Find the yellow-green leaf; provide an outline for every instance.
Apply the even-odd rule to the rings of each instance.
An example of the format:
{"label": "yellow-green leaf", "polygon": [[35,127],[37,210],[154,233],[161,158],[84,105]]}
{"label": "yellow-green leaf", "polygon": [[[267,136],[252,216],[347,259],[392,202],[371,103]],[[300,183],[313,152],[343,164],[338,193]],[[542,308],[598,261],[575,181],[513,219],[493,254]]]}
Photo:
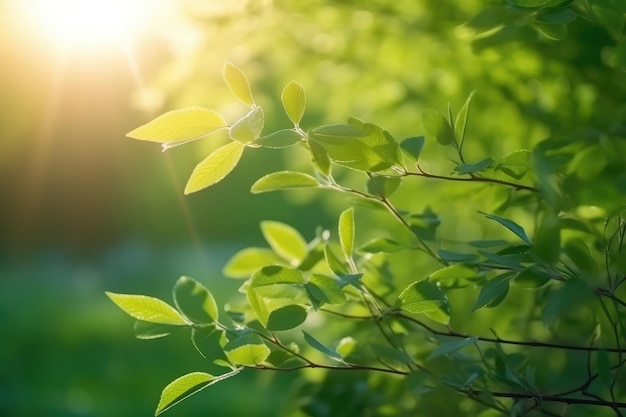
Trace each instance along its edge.
{"label": "yellow-green leaf", "polygon": [[295,81],[290,81],[282,92],[281,99],[286,112],[289,118],[295,126],[298,126],[303,116],[306,104],[306,100],[305,91],[302,85]]}
{"label": "yellow-green leaf", "polygon": [[342,212],[339,218],[339,224],[338,228],[340,243],[346,258],[350,258],[353,254],[354,240],[354,208],[351,207]]}
{"label": "yellow-green leaf", "polygon": [[265,345],[260,337],[253,333],[246,333],[230,341],[224,346],[224,350],[230,361],[236,364],[251,366],[254,365],[259,364],[266,360],[271,352],[269,348]]}
{"label": "yellow-green leaf", "polygon": [[226,83],[233,94],[244,103],[252,106],[254,103],[252,97],[248,80],[242,71],[230,62],[226,62],[223,71],[223,77]]}
{"label": "yellow-green leaf", "polygon": [[246,248],[238,252],[228,261],[223,269],[224,276],[225,275],[232,278],[248,278],[255,272],[265,266],[270,265],[280,264],[282,260],[274,251],[268,248],[259,248],[253,247],[251,248]]}
{"label": "yellow-green leaf", "polygon": [[127,137],[136,139],[163,143],[166,148],[173,144],[177,144],[198,139],[227,126],[226,122],[221,115],[214,111],[199,107],[192,107],[168,112],[141,126],[127,133]]}
{"label": "yellow-green leaf", "polygon": [[254,183],[251,188],[251,193],[260,193],[277,190],[290,189],[294,188],[315,187],[320,185],[318,181],[313,177],[304,173],[288,171],[280,171],[265,175]]}
{"label": "yellow-green leaf", "polygon": [[307,243],[298,231],[289,225],[280,222],[272,221],[262,221],[261,226],[262,234],[267,242],[276,253],[293,264],[297,264],[304,259],[307,254]]}
{"label": "yellow-green leaf", "polygon": [[217,149],[195,167],[186,185],[184,192],[186,195],[206,188],[220,181],[233,170],[239,161],[245,147],[243,143],[236,141],[230,143]]}
{"label": "yellow-green leaf", "polygon": [[160,299],[148,296],[140,295],[122,294],[106,292],[106,295],[120,308],[132,317],[136,319],[152,323],[175,325],[188,325],[188,323],[180,313],[176,309]]}
{"label": "yellow-green leaf", "polygon": [[251,111],[233,125],[229,131],[229,136],[234,140],[244,143],[249,143],[255,141],[260,135],[264,125],[264,115],[261,107],[254,107]]}

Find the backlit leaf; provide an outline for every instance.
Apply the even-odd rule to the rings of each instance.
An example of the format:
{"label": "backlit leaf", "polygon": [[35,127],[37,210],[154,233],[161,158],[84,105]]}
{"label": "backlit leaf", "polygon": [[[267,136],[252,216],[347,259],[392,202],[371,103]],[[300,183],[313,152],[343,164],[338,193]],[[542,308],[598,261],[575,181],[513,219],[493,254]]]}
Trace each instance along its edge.
{"label": "backlit leaf", "polygon": [[284,89],[281,96],[281,100],[288,116],[294,125],[298,126],[303,116],[306,104],[306,98],[304,89],[302,85],[295,81],[290,81]]}
{"label": "backlit leaf", "polygon": [[254,103],[252,97],[248,80],[242,71],[230,62],[226,62],[223,71],[223,77],[231,92],[240,100],[246,104],[252,106]]}
{"label": "backlit leaf", "polygon": [[308,250],[306,241],[298,231],[289,225],[280,222],[272,221],[263,221],[261,224],[261,230],[264,237],[270,246],[277,254],[290,262],[291,264],[296,265],[305,258]]}
{"label": "backlit leaf", "polygon": [[256,140],[261,134],[264,124],[264,114],[261,107],[254,107],[251,111],[235,123],[229,130],[229,135],[231,139],[247,144]]}
{"label": "backlit leaf", "polygon": [[186,276],[182,276],[177,281],[174,288],[174,300],[177,308],[189,319],[198,323],[211,323],[218,320],[218,310],[217,305],[213,296],[208,289],[198,282]]}
{"label": "backlit leaf", "polygon": [[450,123],[441,113],[431,110],[424,111],[422,116],[424,125],[428,133],[435,137],[438,142],[442,145],[448,145],[454,143],[455,139],[454,132]]}
{"label": "backlit leaf", "polygon": [[391,239],[380,237],[379,238],[375,238],[363,245],[358,248],[359,252],[376,253],[384,252],[389,253],[397,252],[406,248],[397,242]]}
{"label": "backlit leaf", "polygon": [[233,278],[247,278],[262,267],[269,265],[279,264],[283,261],[273,250],[266,248],[256,248],[246,248],[233,255],[224,267],[223,271],[224,275]]}
{"label": "backlit leaf", "polygon": [[313,177],[304,173],[289,171],[280,171],[265,175],[259,179],[252,185],[251,190],[252,193],[260,193],[279,190],[298,188],[316,187],[320,185],[318,181]]}
{"label": "backlit leaf", "polygon": [[425,141],[424,135],[417,137],[412,137],[406,139],[400,143],[400,147],[404,153],[406,155],[410,156],[414,161],[418,161],[424,145]]}
{"label": "backlit leaf", "polygon": [[238,163],[245,147],[242,142],[234,141],[217,149],[195,167],[185,187],[184,194],[189,194],[206,188],[220,181],[233,170]]}
{"label": "backlit leaf", "polygon": [[401,292],[398,298],[398,306],[406,311],[419,314],[424,313],[440,313],[435,315],[428,315],[432,318],[444,323],[448,323],[450,311],[447,296],[442,290],[435,285],[425,280],[414,282]]}
{"label": "backlit leaf", "polygon": [[554,213],[550,213],[544,217],[539,226],[535,235],[532,253],[541,260],[548,263],[553,263],[557,261],[559,257],[561,249],[560,240],[560,221],[558,216]]}
{"label": "backlit leaf", "polygon": [[119,294],[118,293],[106,292],[106,294],[118,307],[131,316],[136,319],[153,323],[172,325],[186,325],[190,324],[184,318],[176,309],[160,299],[143,295]]}
{"label": "backlit leaf", "polygon": [[330,348],[305,331],[303,331],[303,335],[305,340],[310,346],[334,360],[339,360],[337,361],[343,362],[342,356],[334,350]]}
{"label": "backlit leaf", "polygon": [[301,141],[303,138],[302,134],[292,129],[283,129],[270,134],[266,136],[259,137],[255,142],[255,146],[256,145],[268,148],[275,149],[285,148],[290,146]]}
{"label": "backlit leaf", "polygon": [[215,111],[199,107],[192,107],[168,112],[141,126],[127,133],[127,137],[135,139],[157,142],[165,144],[173,144],[190,141],[201,138],[227,126],[226,121]]}
{"label": "backlit leaf", "polygon": [[475,343],[479,339],[476,337],[469,337],[467,338],[453,341],[445,343],[433,350],[429,356],[429,360],[444,355],[449,355]]}
{"label": "backlit leaf", "polygon": [[338,227],[339,237],[340,243],[344,254],[346,258],[350,258],[353,253],[354,239],[354,208],[349,208],[342,212],[339,218],[339,223]]}
{"label": "backlit leaf", "polygon": [[323,146],[317,143],[312,141],[308,141],[309,148],[311,157],[311,161],[314,167],[327,177],[330,173],[331,169],[331,162],[328,153]]}
{"label": "backlit leaf", "polygon": [[265,345],[260,337],[253,333],[249,332],[241,335],[230,341],[224,346],[224,350],[230,361],[236,364],[250,366],[259,364],[266,360],[271,352],[269,348]]}
{"label": "backlit leaf", "polygon": [[486,158],[482,160],[471,164],[458,164],[454,169],[455,172],[461,175],[469,174],[486,170],[489,166],[492,160],[491,158]]}
{"label": "backlit leaf", "polygon": [[489,219],[493,220],[499,223],[507,228],[514,233],[523,240],[530,245],[532,243],[526,234],[523,228],[516,223],[510,220],[494,215],[478,211],[482,214]]}

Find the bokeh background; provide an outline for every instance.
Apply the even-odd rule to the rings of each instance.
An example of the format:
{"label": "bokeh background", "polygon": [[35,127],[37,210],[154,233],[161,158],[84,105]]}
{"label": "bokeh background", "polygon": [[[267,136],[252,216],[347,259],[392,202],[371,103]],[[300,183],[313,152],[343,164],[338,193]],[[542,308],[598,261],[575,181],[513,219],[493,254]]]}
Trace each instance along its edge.
{"label": "bokeh background", "polygon": [[[183,198],[184,183],[196,163],[226,140],[218,135],[162,153],[158,145],[125,139],[125,133],[165,111],[195,105],[216,109],[232,122],[245,113],[220,79],[224,61],[232,61],[250,77],[256,101],[265,108],[267,132],[289,126],[278,100],[284,84],[295,78],[307,89],[308,105],[303,126],[344,122],[351,114],[386,127],[397,139],[424,133],[420,112],[427,108],[445,111],[448,102],[458,110],[472,90],[477,91],[466,151],[471,160],[530,146],[550,135],[623,117],[624,77],[608,78],[593,71],[604,57],[600,51],[612,42],[606,33],[581,24],[577,36],[588,43],[546,41],[530,28],[520,27],[516,47],[498,48],[497,36],[477,44],[465,24],[483,4],[479,1],[425,0],[416,1],[234,0],[133,1],[5,0],[0,7],[0,322],[0,416],[121,416],[152,415],[162,388],[177,376],[202,368],[203,363],[185,336],[147,342],[132,338],[132,321],[105,298],[104,291],[148,294],[170,300],[170,289],[179,275],[188,275],[205,283],[223,304],[239,284],[222,277],[221,268],[230,255],[243,247],[263,244],[257,223],[266,219],[290,223],[311,239],[316,226],[331,227],[346,201],[308,191],[254,196],[246,192],[257,177],[280,169],[306,167],[306,159],[295,150],[247,152],[232,176],[208,190]],[[280,415],[295,391],[293,376],[255,373],[223,382],[167,412],[171,416]],[[398,196],[399,203],[416,208],[431,206],[446,220],[443,231],[452,239],[461,235],[483,236],[472,206],[483,197],[452,186],[446,195],[437,193],[437,183],[419,182],[420,193]],[[429,142],[425,167],[436,171],[450,156]],[[468,213],[452,212],[449,200],[463,197]],[[375,223],[368,222],[370,234],[377,234]]]}

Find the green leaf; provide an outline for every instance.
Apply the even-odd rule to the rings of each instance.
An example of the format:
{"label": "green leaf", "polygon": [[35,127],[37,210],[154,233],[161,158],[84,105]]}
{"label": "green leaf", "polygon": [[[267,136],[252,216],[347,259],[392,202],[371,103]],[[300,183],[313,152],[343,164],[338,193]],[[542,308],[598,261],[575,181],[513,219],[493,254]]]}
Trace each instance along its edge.
{"label": "green leaf", "polygon": [[597,272],[598,268],[598,264],[591,254],[590,250],[586,242],[580,238],[572,238],[567,241],[564,246],[564,251],[576,266],[577,268],[586,273],[593,274]]}
{"label": "green leaf", "polygon": [[213,383],[217,382],[215,377],[211,374],[200,372],[193,372],[180,377],[170,383],[163,390],[155,414],[157,416],[181,401],[205,388]]}
{"label": "green leaf", "polygon": [[306,256],[308,251],[306,242],[300,233],[292,227],[284,223],[273,221],[263,221],[261,224],[261,230],[265,239],[273,250],[280,256],[287,260],[293,265],[299,264]]}
{"label": "green leaf", "polygon": [[533,254],[546,263],[553,263],[557,261],[560,255],[561,250],[560,241],[560,221],[558,216],[554,213],[550,213],[544,217],[538,228],[534,238],[534,245],[532,251]]}
{"label": "green leaf", "polygon": [[229,135],[231,139],[246,144],[255,141],[260,135],[264,125],[264,114],[261,107],[254,107],[251,111],[235,123],[229,130]]}
{"label": "green leaf", "polygon": [[422,116],[424,125],[428,133],[435,137],[438,142],[442,145],[449,145],[455,142],[455,137],[454,132],[450,123],[441,113],[431,110],[424,111]]}
{"label": "green leaf", "polygon": [[292,129],[284,129],[275,132],[269,135],[260,137],[255,141],[255,145],[273,149],[279,149],[288,147],[296,143],[300,142],[303,138],[302,134]]}
{"label": "green leaf", "polygon": [[290,305],[276,309],[271,312],[268,319],[266,327],[268,331],[281,331],[290,330],[302,324],[307,319],[307,313],[305,309],[298,305]]}
{"label": "green leaf", "polygon": [[344,254],[346,258],[351,258],[353,254],[355,227],[354,220],[354,208],[349,208],[342,212],[339,218],[338,231],[340,243]]}
{"label": "green leaf", "polygon": [[240,100],[246,104],[252,106],[254,105],[248,80],[242,71],[230,62],[226,62],[223,71],[223,77],[231,92]]}
{"label": "green leaf", "polygon": [[295,126],[298,126],[303,116],[306,104],[306,100],[305,91],[302,85],[295,81],[290,81],[282,92],[281,99],[286,112],[289,118]]}
{"label": "green leaf", "polygon": [[531,8],[538,7],[546,5],[555,0],[511,0],[510,3],[517,6]]}
{"label": "green leaf", "polygon": [[251,287],[255,288],[278,284],[304,284],[301,272],[296,269],[294,269],[277,265],[269,265],[271,266],[266,266],[255,272],[251,278],[250,283]]}
{"label": "green leaf", "polygon": [[210,328],[193,328],[191,337],[192,342],[197,351],[205,358],[221,366],[229,367],[228,363],[228,359],[224,352],[223,347],[227,342],[224,330],[211,326]]}
{"label": "green leaf", "polygon": [[509,9],[504,6],[496,6],[492,7],[486,7],[480,10],[470,21],[466,23],[467,26],[473,29],[477,32],[483,32],[509,23],[512,19],[512,15]]}
{"label": "green leaf", "polygon": [[307,332],[303,330],[303,335],[305,340],[310,346],[334,360],[339,360],[337,361],[343,362],[342,356],[338,353],[325,345]]}
{"label": "green leaf", "polygon": [[197,323],[211,323],[218,320],[218,310],[217,305],[213,296],[202,284],[186,276],[182,276],[177,281],[174,288],[174,299],[176,307],[190,320]]}
{"label": "green leaf", "polygon": [[202,190],[220,181],[230,173],[238,163],[245,147],[242,142],[234,141],[217,149],[195,167],[185,187],[184,193],[185,195]]}
{"label": "green leaf", "polygon": [[611,388],[613,380],[611,369],[610,360],[607,350],[598,350],[597,353],[597,360],[596,364],[599,376],[601,380],[605,387]]}
{"label": "green leaf", "polygon": [[339,258],[329,244],[324,245],[324,253],[325,259],[329,268],[335,275],[339,276],[349,274],[350,270],[347,264]]}
{"label": "green leaf", "polygon": [[509,281],[514,277],[514,273],[505,273],[494,278],[482,287],[478,297],[472,309],[472,313],[485,307],[495,307],[504,299],[509,289]]}
{"label": "green leaf", "polygon": [[434,272],[429,275],[429,280],[433,282],[449,281],[462,282],[466,281],[470,281],[479,277],[476,267],[471,267],[464,264],[458,263],[445,267]]}
{"label": "green leaf", "polygon": [[437,214],[433,212],[431,208],[428,205],[421,214],[414,214],[409,217],[411,218],[410,225],[411,229],[420,239],[434,241],[436,237],[436,233],[441,221]]}
{"label": "green leaf", "polygon": [[341,285],[335,278],[319,274],[312,274],[305,285],[305,287],[313,305],[317,308],[323,304],[341,304],[347,301],[346,296],[341,289]]}
{"label": "green leaf", "polygon": [[403,180],[399,177],[390,177],[374,175],[371,175],[367,183],[367,189],[370,194],[380,196],[387,198],[391,196],[398,188]]}
{"label": "green leaf", "polygon": [[486,213],[479,211],[480,214],[482,214],[489,219],[493,220],[499,223],[511,231],[523,240],[530,245],[532,245],[532,243],[526,234],[523,228],[516,223],[510,220],[494,215]]}
{"label": "green leaf", "polygon": [[528,149],[521,149],[505,154],[495,169],[501,171],[512,178],[521,179],[526,174],[530,167],[531,153]]}
{"label": "green leaf", "polygon": [[435,285],[425,280],[414,282],[402,291],[398,298],[398,306],[404,310],[412,313],[423,314],[427,314],[432,318],[446,324],[449,320],[449,315],[450,311],[447,296],[442,290]]}
{"label": "green leaf", "polygon": [[454,171],[461,175],[469,174],[486,170],[489,166],[491,164],[492,158],[487,158],[471,164],[459,164],[455,167]]}
{"label": "green leaf", "polygon": [[479,339],[476,337],[469,337],[464,339],[448,342],[441,345],[432,351],[428,358],[431,359],[441,356],[445,355],[449,355],[475,343]]}
{"label": "green leaf", "polygon": [[516,276],[514,280],[515,284],[523,288],[537,288],[541,287],[550,281],[552,278],[542,267],[536,266],[532,266],[526,269],[525,269]]}
{"label": "green leaf", "polygon": [[307,141],[310,151],[311,161],[314,167],[321,173],[326,176],[330,175],[331,167],[331,162],[329,156],[327,152],[322,145],[312,141]]}
{"label": "green leaf", "polygon": [[191,107],[189,108],[181,109],[168,112],[137,128],[127,133],[127,137],[135,139],[163,143],[165,148],[171,147],[172,145],[186,142],[201,138],[210,134],[227,126],[226,122],[221,115],[214,111],[199,107]]}
{"label": "green leaf", "polygon": [[424,136],[419,136],[417,137],[411,137],[406,139],[400,143],[400,147],[404,154],[408,156],[412,159],[417,162],[418,161],[424,145],[425,141]]}
{"label": "green leaf", "polygon": [[353,337],[348,336],[342,338],[339,342],[335,350],[339,354],[343,357],[349,356],[354,350],[356,346],[356,342]]}
{"label": "green leaf", "polygon": [[224,350],[229,360],[236,364],[247,366],[251,366],[259,364],[265,361],[271,353],[270,349],[264,344],[261,337],[251,332],[247,332],[230,341],[224,346]]}
{"label": "green leaf", "polygon": [[320,184],[316,179],[309,175],[303,173],[290,171],[280,171],[278,172],[270,173],[257,180],[251,187],[251,192],[256,194],[271,191],[297,188],[318,187]]}
{"label": "green leaf", "polygon": [[283,261],[273,250],[266,248],[245,248],[231,257],[224,267],[223,274],[232,278],[247,278],[262,267],[270,265],[279,264]]}
{"label": "green leaf", "polygon": [[538,13],[534,16],[535,20],[541,23],[548,24],[564,24],[569,23],[575,21],[577,17],[576,13],[572,10],[568,8],[545,8]]}
{"label": "green leaf", "polygon": [[177,325],[170,325],[154,323],[144,321],[140,320],[136,320],[134,324],[134,333],[135,337],[139,339],[143,339],[147,340],[159,338],[167,336],[171,334],[175,331],[181,329],[181,326]]}
{"label": "green leaf", "polygon": [[474,254],[470,254],[454,252],[441,249],[438,252],[439,257],[443,260],[449,262],[475,262],[478,258],[478,256]]}
{"label": "green leaf", "polygon": [[392,253],[400,251],[407,248],[395,241],[387,238],[379,237],[371,240],[358,248],[358,252],[374,253],[378,253],[383,252],[388,253]]}
{"label": "green leaf", "polygon": [[181,314],[174,308],[165,302],[157,298],[141,295],[120,294],[109,292],[105,292],[108,297],[120,308],[129,315],[136,319],[152,323],[171,325],[187,325],[189,324]]}

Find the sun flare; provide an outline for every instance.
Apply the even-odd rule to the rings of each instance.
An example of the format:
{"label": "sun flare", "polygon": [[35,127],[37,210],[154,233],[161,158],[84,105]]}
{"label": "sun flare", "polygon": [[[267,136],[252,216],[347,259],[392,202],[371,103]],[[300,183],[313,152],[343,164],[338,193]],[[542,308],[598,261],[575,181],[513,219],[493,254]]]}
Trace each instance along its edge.
{"label": "sun flare", "polygon": [[158,1],[138,0],[24,0],[21,4],[23,12],[34,24],[37,31],[49,40],[59,43],[65,46],[74,46],[95,47],[116,45],[129,40],[143,29],[147,24],[147,16]]}

